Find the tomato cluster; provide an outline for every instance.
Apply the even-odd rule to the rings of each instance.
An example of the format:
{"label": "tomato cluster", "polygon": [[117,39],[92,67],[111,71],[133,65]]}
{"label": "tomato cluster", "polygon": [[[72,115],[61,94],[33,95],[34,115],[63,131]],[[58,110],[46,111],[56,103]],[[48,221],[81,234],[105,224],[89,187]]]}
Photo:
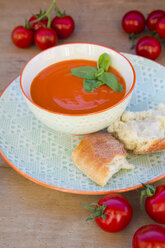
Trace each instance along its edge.
{"label": "tomato cluster", "polygon": [[147,18],[146,20],[144,16],[140,11],[138,11],[133,10],[128,12],[123,16],[122,23],[122,27],[125,32],[129,34],[130,39],[134,40],[137,36],[139,34],[144,31],[146,25],[147,27],[149,32],[151,32],[151,36],[145,36],[139,39],[136,45],[136,54],[154,60],[160,55],[161,51],[161,45],[159,41],[156,37],[156,36],[160,39],[165,39],[165,11],[161,10],[155,10],[150,13]]}
{"label": "tomato cluster", "polygon": [[[53,1],[50,6],[46,11],[41,11],[38,14],[31,16],[29,20],[25,22],[25,26],[18,26],[13,29],[11,36],[12,41],[17,47],[22,48],[26,48],[30,46],[35,42],[36,46],[41,49],[43,50],[56,45],[58,41],[58,39],[62,39],[67,38],[72,34],[75,28],[75,24],[73,18],[65,13],[65,11],[61,12],[54,0]],[[55,9],[56,15],[51,21],[51,17],[50,15],[53,8],[54,7]]]}
{"label": "tomato cluster", "polygon": [[[133,214],[133,210],[131,205],[126,198],[121,195],[117,194],[110,194],[103,197],[96,203],[91,203],[90,206],[82,205],[87,209],[93,212],[87,219],[87,221],[94,219],[98,226],[105,231],[113,233],[121,231],[126,228],[131,221]],[[143,203],[143,197],[146,196],[145,203],[145,209],[147,213],[152,219],[160,224],[165,224],[165,185],[161,185],[156,188],[152,185],[148,184],[144,185],[145,189],[141,191],[141,197],[140,202]],[[145,225],[139,228],[135,233],[132,239],[132,248],[145,248],[154,247],[165,248],[165,227],[160,225],[150,224],[149,225]]]}

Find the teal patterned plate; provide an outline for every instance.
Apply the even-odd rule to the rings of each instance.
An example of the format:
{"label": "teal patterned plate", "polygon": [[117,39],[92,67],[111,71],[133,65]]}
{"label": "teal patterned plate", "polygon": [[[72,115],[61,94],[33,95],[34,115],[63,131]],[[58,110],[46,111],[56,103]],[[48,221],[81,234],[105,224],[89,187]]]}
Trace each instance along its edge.
{"label": "teal patterned plate", "polygon": [[[126,191],[140,187],[142,182],[153,182],[165,176],[165,152],[154,153],[146,155],[137,155],[129,154],[128,159],[136,168],[132,171],[123,170],[113,176],[104,188],[97,185],[80,172],[77,167],[73,164],[71,157],[72,152],[79,142],[82,137],[68,135],[50,130],[39,121],[35,117],[29,109],[20,90],[19,81],[19,76],[6,89],[0,99],[0,143],[1,153],[4,158],[14,169],[27,178],[35,182],[50,188],[67,192],[83,194],[102,194],[112,192],[117,192]],[[160,103],[165,103],[165,69],[162,65],[135,55],[124,54],[132,63],[135,69],[137,77],[137,81],[131,101],[127,108],[132,111],[140,111],[154,108]]]}

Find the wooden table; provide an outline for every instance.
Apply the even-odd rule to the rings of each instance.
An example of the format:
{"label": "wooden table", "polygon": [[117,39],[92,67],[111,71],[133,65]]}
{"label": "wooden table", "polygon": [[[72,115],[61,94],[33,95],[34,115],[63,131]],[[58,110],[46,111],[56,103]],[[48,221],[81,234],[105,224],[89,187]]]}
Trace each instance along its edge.
{"label": "wooden table", "polygon": [[[109,248],[118,248],[125,247],[130,248],[133,234],[140,226],[154,222],[139,208],[139,194],[135,191],[128,192],[121,195],[127,197],[133,206],[134,212],[134,216],[132,222],[125,230],[120,233],[112,234],[104,232],[93,222],[88,224],[84,221],[88,215],[88,211],[81,207],[80,203],[88,204],[99,200],[101,196],[75,195],[56,191],[42,187],[22,177],[11,168],[7,164],[1,157],[0,160],[0,248],[78,248],[102,248],[100,247]],[[96,43],[111,47],[117,50],[125,52],[134,53],[130,48],[130,43],[127,36],[122,30],[120,25],[123,14],[129,10],[134,9],[138,9],[146,15],[155,8],[160,9],[165,9],[164,0],[139,0],[138,2],[133,0],[128,1],[124,0],[58,0],[58,4],[74,17],[76,25],[76,29],[73,36],[64,41],[58,43],[85,42]],[[46,9],[51,1],[37,0],[28,0],[24,1],[16,0],[0,0],[1,17],[0,28],[1,32],[0,53],[0,62],[1,60],[0,73],[1,77],[0,84],[0,90],[3,90],[21,71],[24,65],[31,57],[40,51],[34,46],[28,49],[19,49],[14,46],[10,39],[11,30],[16,26],[24,23],[24,18],[29,18],[32,13],[37,13],[41,8]],[[162,51],[161,56],[156,60],[160,63],[165,65],[165,51]],[[165,183],[165,179],[161,179],[156,185]]]}

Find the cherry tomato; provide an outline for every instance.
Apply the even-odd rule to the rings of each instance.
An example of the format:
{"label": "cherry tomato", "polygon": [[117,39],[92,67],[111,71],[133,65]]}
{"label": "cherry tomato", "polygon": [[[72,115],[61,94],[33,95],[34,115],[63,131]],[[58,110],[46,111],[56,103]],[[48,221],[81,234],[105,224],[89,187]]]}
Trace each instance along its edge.
{"label": "cherry tomato", "polygon": [[155,60],[160,54],[161,50],[161,46],[159,41],[155,38],[151,36],[145,36],[140,39],[139,40],[136,45],[136,54],[150,59],[153,60]]}
{"label": "cherry tomato", "polygon": [[147,26],[150,31],[155,31],[156,29],[156,25],[158,21],[159,21],[161,17],[165,16],[165,12],[162,10],[154,10],[156,11],[152,11],[149,15],[147,19]]}
{"label": "cherry tomato", "polygon": [[133,237],[132,246],[132,248],[165,248],[165,227],[159,225],[149,224],[151,225],[147,225],[143,226],[136,231]]}
{"label": "cherry tomato", "polygon": [[66,16],[60,17],[56,16],[52,21],[51,23],[51,27],[55,30],[57,34],[60,39],[68,38],[73,32],[75,28],[75,24],[73,18],[70,16]]}
{"label": "cherry tomato", "polygon": [[[47,27],[48,19],[46,16],[44,19],[43,19],[39,21],[35,22],[32,21],[38,20],[36,19],[41,15],[39,14],[36,15],[31,17],[28,22],[30,23],[32,29],[36,31],[42,27]],[[33,22],[34,23],[31,23],[29,22]]]}
{"label": "cherry tomato", "polygon": [[39,28],[41,29],[37,30],[34,37],[35,43],[38,47],[42,50],[52,47],[56,45],[58,38],[57,40],[57,35],[55,31],[53,29],[47,28]]}
{"label": "cherry tomato", "polygon": [[93,208],[83,205],[86,208],[93,211],[95,213],[93,213],[88,217],[87,221],[88,221],[94,218],[98,226],[105,231],[115,233],[113,232],[118,232],[122,230],[127,227],[127,226],[130,222],[132,218],[133,212],[132,206],[130,204],[127,199],[122,196],[118,194],[109,194],[100,199],[98,203],[94,203],[90,204],[96,206]]}
{"label": "cherry tomato", "polygon": [[123,30],[127,33],[131,34],[132,33],[136,34],[140,33],[144,30],[145,26],[145,19],[142,13],[138,11],[133,10],[128,12],[124,15],[124,16],[122,20],[122,24]]}
{"label": "cherry tomato", "polygon": [[161,18],[156,25],[156,31],[161,38],[165,39],[165,16]]}
{"label": "cherry tomato", "polygon": [[17,26],[17,28],[16,26],[12,32],[11,37],[12,41],[15,45],[16,46],[20,48],[26,48],[32,45],[33,41],[33,31],[30,29],[28,29],[23,26]]}
{"label": "cherry tomato", "polygon": [[148,215],[155,221],[162,224],[165,224],[165,185],[161,185],[156,188],[156,191],[154,195],[150,197],[147,197],[145,203],[145,208]]}

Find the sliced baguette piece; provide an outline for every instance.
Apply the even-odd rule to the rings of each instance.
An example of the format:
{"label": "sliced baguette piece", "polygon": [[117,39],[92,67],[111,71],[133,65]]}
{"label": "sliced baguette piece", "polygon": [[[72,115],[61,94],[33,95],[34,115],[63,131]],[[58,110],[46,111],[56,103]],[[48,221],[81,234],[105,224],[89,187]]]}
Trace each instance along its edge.
{"label": "sliced baguette piece", "polygon": [[152,110],[145,111],[139,112],[132,112],[126,111],[119,120],[115,121],[110,127],[106,130],[111,133],[124,144],[125,149],[129,150],[136,154],[148,153],[153,152],[157,152],[165,150],[165,104],[159,104],[156,109]]}
{"label": "sliced baguette piece", "polygon": [[133,169],[133,165],[129,164],[126,159],[127,154],[125,150],[123,145],[115,138],[109,133],[105,132],[98,132],[91,134],[85,135],[73,152],[72,155],[72,160],[81,171],[92,180],[99,185],[103,187],[107,182],[110,178],[110,177],[121,169]]}

